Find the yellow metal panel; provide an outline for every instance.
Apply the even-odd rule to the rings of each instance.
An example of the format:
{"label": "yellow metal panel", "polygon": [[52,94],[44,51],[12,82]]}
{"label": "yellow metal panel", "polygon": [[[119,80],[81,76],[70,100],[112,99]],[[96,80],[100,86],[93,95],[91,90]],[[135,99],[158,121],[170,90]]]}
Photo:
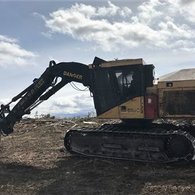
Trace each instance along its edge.
{"label": "yellow metal panel", "polygon": [[142,97],[137,97],[133,99],[128,101],[125,103],[120,105],[119,108],[120,117],[121,119],[125,119],[144,118],[144,98]]}
{"label": "yellow metal panel", "polygon": [[[195,80],[184,80],[180,81],[170,81],[170,82],[168,81],[158,82],[158,88],[160,89],[164,88],[169,89],[167,88],[173,89],[171,88],[186,87],[194,87],[195,85]],[[172,86],[168,84],[171,83],[172,83]]]}
{"label": "yellow metal panel", "polygon": [[98,118],[105,119],[119,119],[120,118],[119,115],[119,107],[117,107],[119,106],[115,107],[102,114],[98,116]]}
{"label": "yellow metal panel", "polygon": [[98,116],[98,118],[107,119],[133,119],[144,118],[144,97],[137,97],[124,103],[111,109],[108,111]]}

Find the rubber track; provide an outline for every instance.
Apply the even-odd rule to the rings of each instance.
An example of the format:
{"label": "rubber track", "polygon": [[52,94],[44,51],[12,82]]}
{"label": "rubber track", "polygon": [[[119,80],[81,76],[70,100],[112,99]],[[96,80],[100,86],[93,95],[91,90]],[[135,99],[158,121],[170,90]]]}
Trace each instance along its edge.
{"label": "rubber track", "polygon": [[[195,160],[195,138],[190,133],[191,131],[195,132],[194,127],[184,126],[178,126],[166,124],[154,124],[149,127],[140,128],[136,127],[130,127],[121,123],[117,124],[105,124],[98,128],[78,128],[71,129],[66,133],[64,141],[65,146],[68,151],[76,153],[81,155],[107,158],[129,160],[147,162],[156,162],[165,163],[174,162],[182,160],[190,161],[191,160]],[[185,151],[185,155],[176,155],[169,151],[169,146],[174,140],[179,140],[179,145],[187,145],[187,151]],[[173,150],[177,153],[177,147]]]}

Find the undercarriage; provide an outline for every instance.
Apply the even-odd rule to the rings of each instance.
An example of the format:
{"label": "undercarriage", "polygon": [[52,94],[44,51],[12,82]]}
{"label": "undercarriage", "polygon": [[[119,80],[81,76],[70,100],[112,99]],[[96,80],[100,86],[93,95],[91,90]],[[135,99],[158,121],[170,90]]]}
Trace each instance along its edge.
{"label": "undercarriage", "polygon": [[128,123],[122,123],[115,124],[105,124],[100,127],[96,128],[83,128],[85,127],[78,128],[74,128],[68,131],[65,136],[64,143],[67,150],[71,152],[86,156],[101,157],[105,158],[118,159],[137,161],[146,162],[154,162],[165,163],[181,161],[181,160],[190,161],[195,159],[195,127],[192,125],[177,124],[177,125],[165,123],[157,124],[158,123],[153,123],[144,127],[130,126]]}

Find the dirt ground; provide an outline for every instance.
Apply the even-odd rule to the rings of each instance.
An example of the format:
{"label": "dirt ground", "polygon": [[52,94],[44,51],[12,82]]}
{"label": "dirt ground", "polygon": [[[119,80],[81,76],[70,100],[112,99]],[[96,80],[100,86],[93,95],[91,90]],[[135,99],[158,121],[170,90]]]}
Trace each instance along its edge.
{"label": "dirt ground", "polygon": [[[147,195],[156,194],[195,194],[195,164],[192,163],[188,164],[165,165],[149,164],[133,162],[114,160],[87,158],[70,155],[63,147],[63,138],[65,133],[74,123],[71,121],[63,119],[59,120],[55,119],[36,119],[26,120],[16,125],[15,131],[12,135],[5,137],[1,137],[0,146],[0,194],[63,194],[67,195],[76,194],[82,195],[93,194],[110,194],[108,195],[139,194]],[[82,123],[81,119],[75,123]]]}

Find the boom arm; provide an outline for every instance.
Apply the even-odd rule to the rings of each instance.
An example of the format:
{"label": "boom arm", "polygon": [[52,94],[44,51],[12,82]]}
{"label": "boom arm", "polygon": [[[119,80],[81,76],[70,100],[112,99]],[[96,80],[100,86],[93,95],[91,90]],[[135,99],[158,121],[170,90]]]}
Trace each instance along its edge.
{"label": "boom arm", "polygon": [[[90,89],[90,77],[89,70],[88,66],[80,63],[74,62],[64,62],[56,64],[55,61],[50,61],[49,66],[42,75],[38,79],[34,79],[33,83],[28,87],[12,99],[11,102],[6,105],[1,105],[0,114],[0,132],[3,132],[5,134],[9,134],[13,132],[13,128],[16,122],[21,120],[22,116],[25,114],[29,114],[31,110],[41,103],[42,101],[46,100],[55,93],[68,83],[74,81],[82,83],[84,86],[88,86]],[[18,100],[18,102],[10,111],[10,104]],[[58,78],[61,78],[61,81],[58,82]]]}

